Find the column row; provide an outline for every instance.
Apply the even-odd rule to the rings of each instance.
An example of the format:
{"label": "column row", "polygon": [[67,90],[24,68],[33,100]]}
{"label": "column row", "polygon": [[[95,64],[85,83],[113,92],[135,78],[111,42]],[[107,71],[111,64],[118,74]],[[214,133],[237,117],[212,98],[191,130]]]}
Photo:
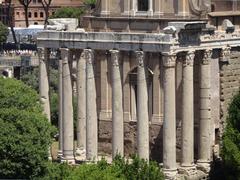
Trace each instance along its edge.
{"label": "column row", "polygon": [[[98,123],[96,99],[96,88],[94,72],[94,52],[90,49],[83,49],[81,57],[77,59],[77,81],[78,103],[78,148],[84,152],[86,150],[86,159],[91,160],[96,159],[98,155]],[[163,136],[163,165],[166,173],[173,174],[177,173],[176,154],[176,99],[175,74],[177,54],[173,53],[163,53],[164,77],[164,113]],[[60,144],[59,155],[62,156],[62,160],[70,163],[74,163],[74,152],[73,119],[71,68],[70,64],[73,58],[72,50],[63,48],[60,49],[61,55],[59,62],[59,121],[60,135],[59,140]],[[193,68],[195,52],[191,51],[185,53],[183,60],[183,76],[182,113],[182,146],[181,167],[189,169],[194,168],[194,146],[193,144],[194,130],[193,76]],[[209,164],[211,156],[210,133],[211,120],[210,97],[210,61],[213,50],[205,50],[200,65],[200,77],[199,81],[200,87],[200,110],[199,133],[199,156],[198,165],[207,168]],[[149,159],[149,126],[148,103],[148,92],[147,85],[145,52],[136,50],[135,54],[138,66],[137,71],[137,150],[140,157],[145,159]],[[112,139],[112,153],[113,157],[118,153],[124,156],[124,132],[123,109],[123,90],[121,77],[119,51],[117,50],[110,50],[111,57],[112,83],[112,92],[113,96],[112,103],[112,128],[113,132]],[[48,76],[47,69],[48,51],[46,48],[43,53],[46,56],[40,57],[40,89],[41,99],[44,105],[44,110],[50,121],[50,114],[48,88]]]}

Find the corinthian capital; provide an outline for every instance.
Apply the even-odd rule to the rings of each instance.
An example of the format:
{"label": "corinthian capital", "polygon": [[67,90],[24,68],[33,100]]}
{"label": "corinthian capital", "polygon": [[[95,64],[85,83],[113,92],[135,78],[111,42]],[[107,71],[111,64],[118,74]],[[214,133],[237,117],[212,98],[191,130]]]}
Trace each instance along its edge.
{"label": "corinthian capital", "polygon": [[60,48],[61,54],[61,58],[63,61],[63,63],[67,62],[69,60],[69,56],[70,50],[67,48]]}
{"label": "corinthian capital", "polygon": [[144,67],[144,63],[145,53],[142,51],[136,51],[135,54],[136,52],[136,57],[138,64],[138,66]]}
{"label": "corinthian capital", "polygon": [[37,48],[38,56],[40,60],[47,60],[47,59],[49,55],[49,49],[47,48]]}
{"label": "corinthian capital", "polygon": [[211,58],[212,54],[212,49],[208,49],[206,50],[205,50],[203,55],[202,64],[206,65],[210,63]]}
{"label": "corinthian capital", "polygon": [[112,65],[115,66],[119,66],[119,51],[117,50],[110,50],[111,56]]}
{"label": "corinthian capital", "polygon": [[183,66],[193,66],[194,62],[194,59],[195,55],[194,51],[189,51],[188,53],[187,51],[186,58],[183,59]]}
{"label": "corinthian capital", "polygon": [[219,61],[223,62],[227,62],[229,60],[231,53],[231,47],[226,47],[222,48],[222,49],[220,53]]}
{"label": "corinthian capital", "polygon": [[170,53],[172,52],[168,53],[163,53],[163,57],[162,55],[163,59],[163,66],[166,67],[175,67],[176,63],[177,56],[176,53]]}
{"label": "corinthian capital", "polygon": [[83,52],[84,59],[86,60],[86,63],[91,64],[93,63],[94,56],[93,51],[94,50],[88,49],[84,49]]}

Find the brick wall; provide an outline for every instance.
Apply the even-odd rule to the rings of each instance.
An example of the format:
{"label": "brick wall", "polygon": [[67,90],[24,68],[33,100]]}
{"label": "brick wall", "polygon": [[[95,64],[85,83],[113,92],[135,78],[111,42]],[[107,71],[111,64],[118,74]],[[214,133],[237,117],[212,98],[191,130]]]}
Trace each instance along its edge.
{"label": "brick wall", "polygon": [[227,117],[227,111],[229,104],[234,96],[235,95],[239,92],[240,82],[240,52],[236,51],[232,51],[228,62],[220,62],[220,110],[220,133],[221,135],[225,126],[225,121]]}

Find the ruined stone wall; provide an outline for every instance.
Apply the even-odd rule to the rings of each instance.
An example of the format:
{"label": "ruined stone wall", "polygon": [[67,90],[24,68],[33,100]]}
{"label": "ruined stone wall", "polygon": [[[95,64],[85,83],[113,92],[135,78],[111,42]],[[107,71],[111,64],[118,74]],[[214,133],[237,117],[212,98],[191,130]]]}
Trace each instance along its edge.
{"label": "ruined stone wall", "polygon": [[240,82],[240,52],[236,51],[232,51],[228,62],[220,62],[220,119],[220,134],[222,134],[225,124],[227,116],[227,112],[229,104],[234,96],[235,95],[239,92]]}

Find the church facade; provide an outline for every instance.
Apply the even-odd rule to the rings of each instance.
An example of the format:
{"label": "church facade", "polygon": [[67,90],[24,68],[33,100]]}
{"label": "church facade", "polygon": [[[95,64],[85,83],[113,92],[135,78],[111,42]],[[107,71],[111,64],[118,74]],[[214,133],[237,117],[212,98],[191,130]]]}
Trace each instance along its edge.
{"label": "church facade", "polygon": [[[66,29],[66,31],[59,31],[49,30],[39,34],[38,41],[40,64],[40,90],[41,98],[45,105],[45,112],[50,117],[48,87],[47,65],[49,60],[49,51],[58,50],[60,54],[59,61],[59,94],[60,102],[59,106],[60,114],[60,153],[63,161],[75,162],[76,155],[73,143],[72,74],[76,73],[78,104],[78,116],[77,151],[85,155],[88,160],[96,158],[100,152],[114,156],[119,153],[126,156],[136,153],[142,158],[155,160],[162,164],[165,175],[170,179],[182,174],[187,177],[194,178],[204,178],[208,173],[214,157],[219,155],[219,143],[227,114],[227,107],[233,96],[239,91],[240,55],[239,49],[240,39],[240,14],[236,1],[182,0],[102,0],[97,2],[96,7],[92,14],[84,16],[81,29]],[[78,65],[73,69],[71,64],[76,61]]]}

